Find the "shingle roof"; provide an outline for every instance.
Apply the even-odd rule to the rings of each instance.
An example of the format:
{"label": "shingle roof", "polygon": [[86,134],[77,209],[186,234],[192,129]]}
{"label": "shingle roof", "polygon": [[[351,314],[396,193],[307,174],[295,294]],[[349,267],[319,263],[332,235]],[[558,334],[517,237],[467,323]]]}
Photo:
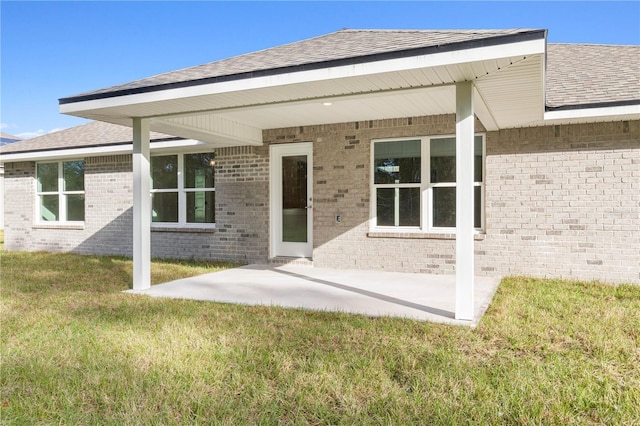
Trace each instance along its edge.
{"label": "shingle roof", "polygon": [[[104,122],[95,121],[82,125],[58,131],[34,138],[13,143],[2,147],[2,154],[74,148],[115,145],[132,143],[132,131],[130,127],[122,126]],[[151,132],[150,136],[151,140],[175,140],[180,138],[155,132]]]}
{"label": "shingle roof", "polygon": [[640,102],[640,46],[603,45],[583,44],[547,44],[546,96],[547,107],[552,109],[593,104],[620,103],[632,101]]}
{"label": "shingle roof", "polygon": [[12,135],[0,132],[0,146],[2,146],[22,140],[22,138]]}
{"label": "shingle roof", "polygon": [[504,30],[343,30],[325,35],[238,56],[202,65],[174,71],[127,83],[60,99],[60,104],[91,98],[99,98],[103,95],[114,96],[152,89],[162,89],[165,85],[186,84],[200,84],[225,77],[230,78],[252,77],[261,72],[288,69],[292,67],[326,67],[330,63],[348,60],[357,62],[358,57],[361,61],[370,60],[372,56],[414,51],[418,49],[434,49],[445,50],[445,46],[451,47],[471,42],[494,43],[512,36],[525,37],[532,35],[536,37],[543,37],[545,30],[525,29],[508,29]]}

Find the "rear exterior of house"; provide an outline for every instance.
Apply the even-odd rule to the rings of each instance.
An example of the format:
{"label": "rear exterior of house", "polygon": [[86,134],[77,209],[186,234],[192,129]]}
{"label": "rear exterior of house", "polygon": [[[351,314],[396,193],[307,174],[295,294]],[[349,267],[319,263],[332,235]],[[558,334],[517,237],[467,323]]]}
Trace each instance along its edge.
{"label": "rear exterior of house", "polygon": [[[416,103],[424,94],[405,89],[382,101],[395,105],[381,114],[376,99],[359,99],[357,94],[343,97],[360,111],[344,114],[344,122],[328,114],[326,123],[298,117],[295,126],[277,126],[288,121],[273,118],[274,127],[254,119],[259,132],[256,143],[223,144],[198,138],[200,133],[178,132],[166,123],[152,127],[150,139],[149,192],[151,216],[150,247],[151,257],[225,259],[259,263],[297,261],[320,267],[456,274],[456,207],[457,117],[455,109],[404,109],[403,103]],[[518,125],[500,125],[501,104],[476,111],[473,128],[470,216],[473,221],[473,272],[477,275],[525,275],[640,283],[640,81],[637,46],[546,45],[542,99],[545,118]],[[129,127],[94,121],[83,126],[15,144],[3,152],[5,167],[5,247],[9,250],[41,250],[133,256],[136,141]],[[343,98],[319,98],[318,115],[336,106]],[[442,83],[429,89],[432,103],[444,102],[438,90],[449,85]],[[617,55],[625,66],[603,65],[598,59]],[[136,84],[117,89],[119,96],[136,96]],[[254,107],[248,103],[228,117],[242,123],[241,114]],[[101,92],[76,99],[80,102],[100,101]],[[321,38],[315,42],[329,49],[331,40]],[[609,111],[601,114],[583,114],[596,109]],[[373,36],[354,31],[347,36]],[[506,77],[501,87],[510,90]],[[435,113],[413,115],[415,111]]]}

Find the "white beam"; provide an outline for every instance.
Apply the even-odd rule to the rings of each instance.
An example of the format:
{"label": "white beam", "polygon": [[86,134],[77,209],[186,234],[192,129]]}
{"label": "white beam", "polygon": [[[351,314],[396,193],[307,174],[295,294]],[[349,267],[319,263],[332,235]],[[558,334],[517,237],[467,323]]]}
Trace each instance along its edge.
{"label": "white beam", "polygon": [[224,118],[213,114],[205,114],[194,116],[168,117],[154,118],[151,125],[155,131],[208,142],[223,145],[251,145],[258,146],[262,145],[262,129],[242,123]]}
{"label": "white beam", "polygon": [[456,83],[456,241],[456,293],[455,318],[463,320],[473,320],[474,316],[474,189],[473,183],[474,177],[474,126],[473,93],[474,88],[472,82]]}
{"label": "white beam", "polygon": [[150,136],[149,119],[133,118],[133,247],[133,290],[144,290],[150,288],[150,236],[151,214],[150,179]]}

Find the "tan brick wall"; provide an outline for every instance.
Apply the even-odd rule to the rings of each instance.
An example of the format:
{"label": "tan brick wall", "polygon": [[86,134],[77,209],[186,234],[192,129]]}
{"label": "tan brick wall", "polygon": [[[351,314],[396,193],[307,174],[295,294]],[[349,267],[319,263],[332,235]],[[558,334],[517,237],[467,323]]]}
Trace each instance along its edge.
{"label": "tan brick wall", "polygon": [[[640,282],[640,121],[514,129],[487,133],[485,190],[486,234],[476,237],[476,273],[480,275],[520,274],[620,282]],[[450,134],[455,133],[455,117],[445,115],[268,130],[264,132],[265,143],[314,141],[314,266],[438,273],[455,273],[455,240],[448,236],[414,236],[399,234],[391,238],[369,233],[370,191],[370,152],[372,139]],[[476,121],[476,131],[483,131],[480,123]],[[336,223],[335,215],[341,215],[342,223]]]}
{"label": "tan brick wall", "polygon": [[[567,125],[505,130],[486,133],[485,200],[486,212],[485,233],[475,240],[476,273],[480,275],[504,275],[513,274],[640,283],[640,121]],[[216,230],[212,232],[152,232],[153,256],[234,259],[264,262],[268,255],[269,203],[269,144],[310,141],[314,144],[314,266],[387,270],[452,274],[455,270],[455,241],[451,236],[398,234],[393,237],[369,233],[370,189],[370,152],[372,139],[450,134],[455,132],[455,116],[444,115],[267,130],[263,132],[264,146],[217,149],[219,162],[216,171]],[[131,156],[111,156],[86,159],[87,219],[83,230],[43,229],[33,226],[35,164],[31,162],[7,164],[5,174],[5,247],[12,250],[58,250],[131,255]],[[341,215],[342,223],[336,223],[335,215]],[[476,131],[482,131],[481,125],[476,121]]]}
{"label": "tan brick wall", "polygon": [[[132,188],[133,184],[131,154],[85,158],[85,221],[83,227],[51,226],[35,225],[35,162],[10,163],[6,165],[6,216],[5,247],[9,250],[28,250],[67,251],[90,254],[101,254],[132,255]],[[216,185],[216,230],[153,230],[151,234],[151,257],[175,258],[223,259],[266,262],[268,254],[268,156],[266,147],[217,148]]]}

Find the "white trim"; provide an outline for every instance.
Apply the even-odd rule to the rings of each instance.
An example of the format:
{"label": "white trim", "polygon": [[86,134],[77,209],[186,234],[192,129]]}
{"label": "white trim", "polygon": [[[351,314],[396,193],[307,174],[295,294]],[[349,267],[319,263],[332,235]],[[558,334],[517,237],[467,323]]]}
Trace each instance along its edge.
{"label": "white trim", "polygon": [[[84,227],[85,221],[72,221],[66,220],[68,216],[67,211],[66,196],[71,195],[81,195],[85,196],[85,220],[86,218],[86,189],[69,191],[64,189],[64,163],[74,162],[79,161],[83,162],[83,182],[85,171],[85,161],[81,158],[49,161],[38,161],[35,165],[35,208],[34,227],[50,226],[59,227],[59,226],[70,227]],[[38,164],[57,164],[57,173],[58,189],[55,191],[38,191]],[[58,197],[58,221],[48,221],[42,220],[41,201],[41,196],[50,196],[54,195]]]}
{"label": "white trim", "polygon": [[150,186],[150,140],[149,119],[133,118],[133,149],[132,162],[133,184],[133,279],[132,286],[134,290],[142,290],[149,289],[151,284],[150,273],[150,244],[151,205]]}
{"label": "white trim", "polygon": [[[173,188],[153,189],[152,183],[150,186],[151,204],[151,208],[153,211],[153,194],[158,193],[177,193],[178,197],[178,222],[155,222],[151,218],[151,229],[173,229],[177,230],[194,228],[201,229],[215,229],[215,222],[211,223],[194,223],[187,222],[187,207],[186,194],[193,192],[216,192],[215,187],[199,188],[189,188],[185,187],[184,182],[185,171],[184,166],[184,156],[191,154],[203,154],[212,153],[213,149],[209,150],[194,152],[177,152],[157,153],[150,156],[150,165],[153,157],[166,156],[176,156],[178,169],[177,172],[177,187]],[[151,183],[153,181],[150,174]]]}
{"label": "white trim", "polygon": [[[123,154],[131,154],[133,151],[133,143],[122,144],[100,147],[76,148],[55,150],[27,152],[23,153],[7,154],[0,155],[0,163],[5,163],[23,161],[36,161],[53,160],[80,157],[92,157]],[[209,144],[191,139],[173,141],[151,142],[150,148],[152,152],[162,150],[174,149],[179,148],[191,150],[196,149],[204,149],[208,147],[214,148]]]}
{"label": "white trim", "polygon": [[82,112],[100,109],[164,101],[248,90],[339,79],[424,68],[450,65],[518,56],[526,56],[545,53],[546,39],[540,39],[460,50],[422,55],[407,58],[391,59],[352,65],[344,65],[313,70],[292,72],[283,74],[228,81],[195,86],[171,89],[62,104],[59,108],[59,113],[82,116]]}
{"label": "white trim", "polygon": [[[272,258],[278,256],[289,256],[312,257],[313,251],[313,142],[295,142],[297,143],[278,144],[270,145],[270,214],[269,237],[269,256]],[[282,235],[281,214],[282,209],[280,204],[282,189],[281,160],[284,155],[307,155],[307,178],[308,202],[311,207],[308,211],[307,224],[308,239],[307,243],[282,243],[279,236]],[[288,247],[282,247],[283,244],[290,246]]]}
{"label": "white trim", "polygon": [[[430,180],[430,141],[436,139],[455,139],[456,134],[433,134],[435,135],[406,137],[372,139],[371,144],[369,168],[373,167],[374,161],[374,149],[375,143],[384,142],[396,142],[416,140],[421,141],[421,158],[422,178],[420,183],[388,184],[374,184],[375,173],[370,168],[370,179],[369,183],[370,193],[369,232],[376,233],[382,232],[431,234],[435,235],[448,234],[455,235],[456,227],[433,227],[433,187],[456,187],[456,182],[445,182],[432,184]],[[421,192],[420,217],[421,223],[420,227],[413,227],[377,226],[376,188],[394,188],[399,186],[403,188],[419,187]],[[482,162],[483,166],[482,181],[473,183],[473,187],[481,187],[481,207],[480,228],[474,228],[474,235],[485,234],[485,216],[486,206],[485,202],[486,182],[486,132],[474,132],[474,147],[475,145],[475,137],[480,136],[482,140]]]}
{"label": "white trim", "polygon": [[640,105],[628,105],[626,106],[619,106],[595,108],[589,108],[565,110],[549,111],[544,113],[544,121],[562,120],[611,117],[629,115],[637,115],[636,119],[640,118]]}
{"label": "white trim", "polygon": [[473,101],[473,83],[468,82],[456,84],[456,243],[456,276],[455,319],[464,320],[474,320],[474,184],[474,160],[475,156],[474,143],[475,139]]}

